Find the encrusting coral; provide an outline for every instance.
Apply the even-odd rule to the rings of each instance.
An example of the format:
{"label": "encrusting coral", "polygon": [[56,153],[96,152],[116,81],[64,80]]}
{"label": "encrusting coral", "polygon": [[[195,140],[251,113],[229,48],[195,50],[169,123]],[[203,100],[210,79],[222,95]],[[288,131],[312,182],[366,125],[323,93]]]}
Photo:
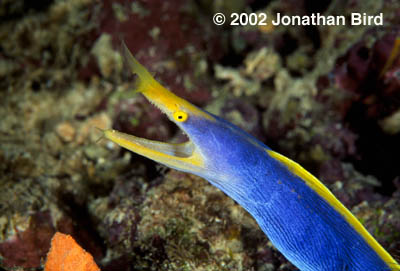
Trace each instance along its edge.
{"label": "encrusting coral", "polygon": [[47,271],[100,271],[99,267],[96,264],[93,259],[92,255],[87,252],[77,244],[75,240],[69,235],[64,234],[57,232],[53,237],[51,243],[51,247],[47,257],[44,270]]}

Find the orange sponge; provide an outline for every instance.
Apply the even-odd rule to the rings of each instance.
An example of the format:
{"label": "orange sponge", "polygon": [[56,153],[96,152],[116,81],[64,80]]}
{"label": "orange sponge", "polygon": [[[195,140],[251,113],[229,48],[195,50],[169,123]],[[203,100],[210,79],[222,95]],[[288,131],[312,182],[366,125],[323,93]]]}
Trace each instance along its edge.
{"label": "orange sponge", "polygon": [[74,239],[69,235],[64,234],[57,232],[53,237],[51,243],[51,249],[47,255],[47,259],[44,270],[47,271],[98,271],[100,270],[94,261],[92,256],[78,245]]}

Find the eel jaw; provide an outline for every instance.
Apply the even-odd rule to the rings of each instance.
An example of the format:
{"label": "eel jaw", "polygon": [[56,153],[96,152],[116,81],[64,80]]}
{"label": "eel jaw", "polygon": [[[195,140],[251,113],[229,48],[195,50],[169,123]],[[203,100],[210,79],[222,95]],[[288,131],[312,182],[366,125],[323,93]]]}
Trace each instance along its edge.
{"label": "eel jaw", "polygon": [[[145,157],[179,170],[199,174],[205,170],[205,159],[200,150],[192,141],[188,132],[189,141],[185,143],[177,144],[166,143],[145,139],[119,132],[115,130],[104,130],[104,137],[123,147]],[[210,120],[215,120],[212,116],[201,110],[187,101],[179,97],[165,88],[159,83],[154,78],[133,56],[125,44],[123,44],[123,50],[127,64],[132,73],[138,75],[137,82],[136,91],[143,94],[149,101],[167,115],[167,117],[181,128],[185,132],[184,127],[173,117],[175,112],[183,111],[189,115],[189,117],[194,116]]]}
{"label": "eel jaw", "polygon": [[204,169],[204,159],[200,152],[193,142],[190,140],[184,143],[175,144],[173,143],[167,143],[145,139],[110,129],[104,131],[104,136],[118,145],[138,154],[173,168],[192,173],[197,173]]}

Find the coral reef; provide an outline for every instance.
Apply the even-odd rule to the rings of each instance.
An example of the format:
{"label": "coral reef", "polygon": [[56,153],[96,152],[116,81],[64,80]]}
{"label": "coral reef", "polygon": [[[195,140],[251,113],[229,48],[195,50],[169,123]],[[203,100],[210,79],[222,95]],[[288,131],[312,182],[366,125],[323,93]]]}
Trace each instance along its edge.
{"label": "coral reef", "polygon": [[[144,65],[169,89],[193,103],[225,118],[261,139],[269,146],[299,162],[324,182],[393,256],[400,250],[400,174],[396,163],[400,143],[400,4],[394,0],[362,1],[293,1],[124,0],[110,1],[80,0],[0,1],[0,267],[9,270],[38,270],[42,268],[53,235],[57,231],[72,235],[93,257],[102,270],[294,270],[292,266],[275,250],[250,216],[229,198],[200,178],[165,168],[139,156],[125,151],[103,139],[97,129],[113,128],[145,138],[179,142],[186,137],[157,109],[133,91],[135,80],[123,63],[120,47],[121,38]],[[265,12],[271,15],[281,12],[289,15],[317,13],[349,16],[350,12],[384,13],[384,26],[292,26],[246,27],[216,26],[211,22],[214,12]]]}
{"label": "coral reef", "polygon": [[100,271],[100,270],[94,261],[92,256],[79,246],[76,242],[71,236],[56,232],[51,241],[51,247],[47,257],[44,269],[46,271]]}

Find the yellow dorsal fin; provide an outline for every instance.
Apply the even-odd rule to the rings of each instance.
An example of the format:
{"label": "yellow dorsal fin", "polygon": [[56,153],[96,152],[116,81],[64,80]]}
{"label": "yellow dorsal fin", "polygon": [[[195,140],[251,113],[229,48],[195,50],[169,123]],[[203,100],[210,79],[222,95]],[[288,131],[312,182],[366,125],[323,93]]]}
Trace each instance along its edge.
{"label": "yellow dorsal fin", "polygon": [[288,158],[278,153],[271,150],[267,150],[268,154],[273,158],[277,160],[283,164],[294,174],[298,176],[313,190],[334,208],[338,212],[342,215],[345,219],[363,238],[369,245],[381,258],[392,270],[400,270],[399,265],[394,259],[374,238],[364,227],[354,215],[335,197],[331,191],[314,176],[306,170],[299,164]]}

